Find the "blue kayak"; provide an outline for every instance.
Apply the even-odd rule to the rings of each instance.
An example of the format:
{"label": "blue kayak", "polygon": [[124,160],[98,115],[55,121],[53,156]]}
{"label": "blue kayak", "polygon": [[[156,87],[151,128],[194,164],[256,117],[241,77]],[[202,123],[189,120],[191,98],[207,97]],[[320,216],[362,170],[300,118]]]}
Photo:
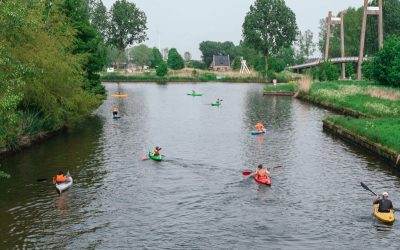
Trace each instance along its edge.
{"label": "blue kayak", "polygon": [[266,132],[265,128],[263,131],[252,131],[251,133],[252,135],[256,135],[265,134]]}
{"label": "blue kayak", "polygon": [[120,119],[122,117],[118,115],[117,116],[113,116],[113,119]]}

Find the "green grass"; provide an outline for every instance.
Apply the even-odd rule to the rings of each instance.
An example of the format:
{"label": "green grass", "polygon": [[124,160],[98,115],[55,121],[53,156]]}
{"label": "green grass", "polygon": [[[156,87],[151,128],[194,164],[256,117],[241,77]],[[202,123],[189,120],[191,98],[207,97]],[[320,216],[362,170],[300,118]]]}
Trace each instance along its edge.
{"label": "green grass", "polygon": [[379,117],[396,117],[400,116],[400,98],[395,99],[400,96],[400,89],[396,88],[390,88],[366,82],[344,81],[337,81],[335,82],[330,82],[314,83],[309,91],[308,95],[318,101],[323,101],[342,107],[354,110],[370,116]]}
{"label": "green grass", "polygon": [[282,83],[275,85],[269,84],[264,87],[264,90],[267,92],[296,92],[298,89],[298,84],[294,83]]}
{"label": "green grass", "polygon": [[368,119],[360,119],[345,117],[336,116],[332,117],[329,117],[328,120],[338,125],[342,126],[351,131],[367,138],[373,142],[379,143],[385,146],[400,152],[400,118],[390,118]]}

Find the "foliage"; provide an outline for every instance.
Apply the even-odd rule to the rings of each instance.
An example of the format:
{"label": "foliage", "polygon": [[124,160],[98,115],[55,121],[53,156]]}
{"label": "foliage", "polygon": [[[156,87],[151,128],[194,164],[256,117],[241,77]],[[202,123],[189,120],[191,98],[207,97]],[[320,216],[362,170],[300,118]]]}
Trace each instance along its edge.
{"label": "foliage", "polygon": [[4,178],[8,179],[12,176],[11,175],[4,172],[0,170],[0,178]]}
{"label": "foliage", "polygon": [[204,70],[209,68],[206,64],[200,61],[195,60],[191,60],[187,63],[187,67],[192,68],[198,69],[202,69]]}
{"label": "foliage", "polygon": [[162,77],[166,75],[167,75],[168,71],[168,67],[166,63],[162,62],[157,66],[156,71],[156,75]]}
{"label": "foliage", "polygon": [[296,57],[297,57],[296,63],[300,64],[305,62],[306,60],[310,58],[315,51],[315,45],[313,41],[313,34],[311,30],[307,30],[303,33],[299,32],[299,33],[296,40],[296,44],[298,49]]}
{"label": "foliage", "polygon": [[[83,37],[92,38],[90,28],[88,32],[85,6],[73,8],[66,8],[70,2],[66,1],[54,1],[50,8],[42,1],[26,1],[11,0],[0,3],[0,67],[0,147],[4,146],[12,150],[19,146],[22,137],[32,135],[33,131],[41,132],[52,131],[75,122],[88,114],[99,105],[100,99],[94,95],[92,91],[85,91],[81,88],[90,80],[88,71],[93,72],[94,64],[90,64],[91,48]],[[76,10],[77,15],[73,18],[68,15]]]}
{"label": "foliage", "polygon": [[184,59],[186,62],[190,61],[192,57],[190,52],[186,51],[184,54]]}
{"label": "foliage", "polygon": [[153,46],[151,60],[150,64],[150,68],[155,68],[160,65],[160,64],[164,62],[162,57],[161,53],[158,48],[154,47]]}
{"label": "foliage", "polygon": [[176,49],[174,48],[173,48],[169,50],[168,55],[168,59],[167,61],[168,67],[175,70],[184,68],[184,63],[183,59]]}
{"label": "foliage", "polygon": [[235,70],[240,70],[241,66],[241,61],[240,57],[237,57],[233,60],[232,65],[232,69]]}
{"label": "foliage", "polygon": [[64,0],[63,4],[61,8],[71,25],[76,31],[74,43],[72,46],[72,52],[75,54],[84,54],[83,70],[86,74],[83,88],[91,93],[103,95],[105,94],[105,88],[101,85],[100,78],[97,72],[101,71],[106,62],[106,52],[102,36],[97,30],[95,26],[89,23],[89,7],[86,0]]}
{"label": "foliage", "polygon": [[147,65],[147,66],[151,64],[151,60],[153,55],[153,50],[143,44],[142,44],[129,49],[129,55],[133,63],[134,63],[142,67],[142,68]]}
{"label": "foliage", "polygon": [[340,73],[338,67],[336,66],[331,62],[329,61],[327,61],[319,65],[318,70],[319,68],[319,80],[322,81],[333,81],[338,79],[340,75]]}
{"label": "foliage", "polygon": [[128,45],[131,45],[136,42],[139,43],[143,42],[146,38],[146,23],[147,19],[145,13],[138,9],[134,3],[128,2],[125,0],[117,0],[113,5],[110,10],[110,18],[108,39],[108,43],[114,47],[118,50],[120,54],[123,52]]}
{"label": "foliage", "polygon": [[98,31],[104,37],[102,38],[106,40],[107,38],[109,25],[108,20],[108,14],[107,9],[101,0],[89,0],[90,16],[90,20],[91,24],[95,26]]}
{"label": "foliage", "polygon": [[354,133],[358,134],[367,138],[373,142],[378,143],[395,150],[400,153],[400,118],[390,118],[368,119],[358,119],[347,117],[340,117],[336,116],[334,117],[330,117],[328,120],[332,121],[333,123],[344,127],[348,129]]}
{"label": "foliage", "polygon": [[400,36],[398,37],[393,36],[388,38],[385,42],[384,46],[375,56],[371,63],[372,68],[371,75],[373,79],[382,84],[400,87]]}
{"label": "foliage", "polygon": [[216,55],[228,55],[230,56],[230,60],[233,61],[237,55],[238,53],[237,49],[238,49],[233,43],[228,41],[224,42],[206,41],[204,41],[200,43],[199,49],[202,53],[202,58],[204,63],[208,66],[210,66],[213,60],[213,56]]}
{"label": "foliage", "polygon": [[243,38],[246,43],[264,55],[265,61],[266,72],[268,72],[268,65],[267,58],[278,53],[281,49],[290,47],[295,39],[296,39],[297,31],[296,17],[292,10],[288,8],[283,0],[256,0],[255,4],[250,6],[250,10],[246,16],[243,25]]}

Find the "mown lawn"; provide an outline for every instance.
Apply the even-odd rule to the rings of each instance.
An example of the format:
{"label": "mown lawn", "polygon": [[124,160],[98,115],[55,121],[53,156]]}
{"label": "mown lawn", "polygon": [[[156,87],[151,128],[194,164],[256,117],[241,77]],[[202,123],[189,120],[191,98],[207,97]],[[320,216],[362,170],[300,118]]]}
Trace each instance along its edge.
{"label": "mown lawn", "polygon": [[264,87],[264,91],[267,92],[294,92],[298,91],[298,84],[294,83],[280,83],[275,85],[269,84]]}

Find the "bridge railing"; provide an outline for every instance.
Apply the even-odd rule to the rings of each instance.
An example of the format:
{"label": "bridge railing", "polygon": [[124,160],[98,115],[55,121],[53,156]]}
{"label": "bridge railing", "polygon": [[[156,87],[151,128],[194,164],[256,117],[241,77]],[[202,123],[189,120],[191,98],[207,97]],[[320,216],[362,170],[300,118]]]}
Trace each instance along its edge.
{"label": "bridge railing", "polygon": [[[315,61],[303,64],[290,66],[287,68],[292,69],[301,69],[314,67],[325,62],[325,60],[321,58],[316,60]],[[334,64],[357,62],[358,62],[358,57],[340,57],[336,58],[333,58],[326,60],[331,62]],[[363,60],[368,60],[367,56],[366,58],[365,56]]]}

